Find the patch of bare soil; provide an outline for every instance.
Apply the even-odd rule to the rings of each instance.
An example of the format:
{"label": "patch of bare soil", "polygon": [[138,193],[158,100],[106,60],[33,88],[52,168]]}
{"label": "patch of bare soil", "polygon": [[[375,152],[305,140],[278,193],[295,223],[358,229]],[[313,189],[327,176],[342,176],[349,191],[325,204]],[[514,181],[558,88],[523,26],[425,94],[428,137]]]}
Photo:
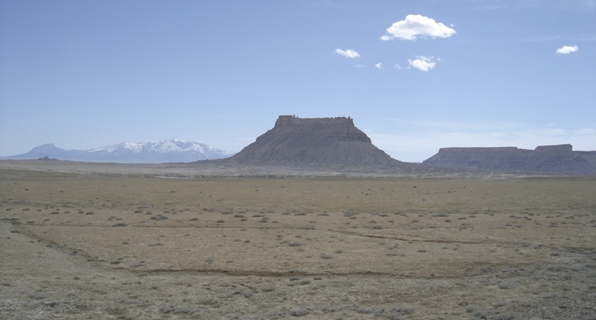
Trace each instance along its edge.
{"label": "patch of bare soil", "polygon": [[596,178],[510,178],[504,179],[390,178],[275,178],[163,179],[142,175],[64,173],[0,168],[0,319],[222,319],[378,319],[596,319]]}

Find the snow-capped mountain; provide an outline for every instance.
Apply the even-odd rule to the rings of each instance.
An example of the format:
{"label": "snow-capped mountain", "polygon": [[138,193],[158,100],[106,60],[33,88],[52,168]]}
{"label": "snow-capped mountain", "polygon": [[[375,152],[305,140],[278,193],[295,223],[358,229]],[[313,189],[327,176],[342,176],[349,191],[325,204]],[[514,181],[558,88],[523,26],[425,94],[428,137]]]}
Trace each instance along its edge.
{"label": "snow-capped mountain", "polygon": [[233,155],[233,152],[213,148],[201,142],[192,142],[175,138],[158,142],[143,142],[139,143],[125,142],[118,144],[87,150],[67,150],[57,147],[53,144],[45,144],[34,148],[29,152],[19,155],[4,157],[1,159],[36,159],[48,157],[52,159],[78,161],[99,162],[138,163],[190,162],[199,160],[218,159],[229,157]]}

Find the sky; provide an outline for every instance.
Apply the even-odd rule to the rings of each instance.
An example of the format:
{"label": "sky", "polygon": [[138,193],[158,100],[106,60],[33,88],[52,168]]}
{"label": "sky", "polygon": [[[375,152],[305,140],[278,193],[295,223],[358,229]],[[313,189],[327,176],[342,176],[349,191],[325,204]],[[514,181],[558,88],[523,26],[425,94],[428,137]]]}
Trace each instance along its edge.
{"label": "sky", "polygon": [[125,142],[156,142],[173,138],[204,142],[212,147],[237,152],[273,127],[278,115],[294,115],[304,118],[350,116],[378,147],[397,160],[419,163],[437,153],[441,147],[487,147],[514,146],[530,150],[539,145],[571,143],[575,150],[596,150],[596,0],[423,0],[379,1],[333,0],[109,1],[22,1],[0,0],[0,156],[16,155],[48,142],[65,149],[90,149]]}

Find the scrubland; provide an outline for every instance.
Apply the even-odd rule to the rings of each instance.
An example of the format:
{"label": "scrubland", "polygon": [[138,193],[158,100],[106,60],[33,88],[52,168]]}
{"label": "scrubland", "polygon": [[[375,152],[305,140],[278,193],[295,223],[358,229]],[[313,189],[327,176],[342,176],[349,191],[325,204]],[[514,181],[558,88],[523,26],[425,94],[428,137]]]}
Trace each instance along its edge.
{"label": "scrubland", "polygon": [[143,174],[51,172],[0,167],[0,319],[294,319],[596,319],[596,177],[468,177],[464,178],[424,177],[365,178],[351,177],[227,178],[160,178]]}

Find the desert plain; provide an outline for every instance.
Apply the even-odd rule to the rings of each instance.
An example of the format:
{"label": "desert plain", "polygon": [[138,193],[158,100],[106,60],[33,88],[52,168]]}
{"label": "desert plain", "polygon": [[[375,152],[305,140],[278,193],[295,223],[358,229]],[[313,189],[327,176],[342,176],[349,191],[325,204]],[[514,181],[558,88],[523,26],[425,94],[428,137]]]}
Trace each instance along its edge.
{"label": "desert plain", "polygon": [[290,176],[190,175],[192,168],[169,168],[180,175],[167,176],[153,166],[81,165],[66,162],[0,161],[0,319],[489,319],[596,319],[596,177],[537,177],[506,175],[418,176]]}

